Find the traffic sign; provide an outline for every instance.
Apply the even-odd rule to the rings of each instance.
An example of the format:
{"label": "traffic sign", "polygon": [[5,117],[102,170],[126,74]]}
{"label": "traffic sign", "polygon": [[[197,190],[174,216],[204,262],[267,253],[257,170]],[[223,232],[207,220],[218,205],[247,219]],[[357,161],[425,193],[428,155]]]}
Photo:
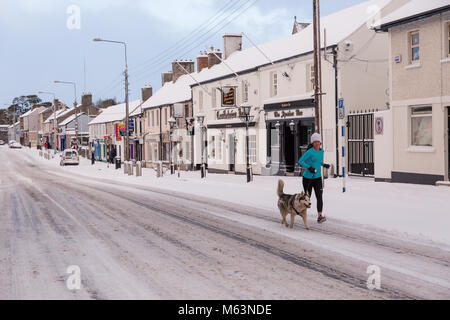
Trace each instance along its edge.
{"label": "traffic sign", "polygon": [[341,118],[341,120],[345,118],[345,114],[344,99],[339,99],[338,110],[338,116],[340,120]]}

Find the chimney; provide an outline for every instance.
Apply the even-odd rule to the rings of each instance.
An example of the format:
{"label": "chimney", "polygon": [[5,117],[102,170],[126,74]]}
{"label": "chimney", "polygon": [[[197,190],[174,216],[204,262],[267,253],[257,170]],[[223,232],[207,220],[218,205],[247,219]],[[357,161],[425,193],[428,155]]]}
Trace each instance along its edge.
{"label": "chimney", "polygon": [[141,88],[141,94],[143,103],[144,102],[148,100],[152,95],[152,86],[148,85]]}
{"label": "chimney", "polygon": [[195,71],[194,68],[194,61],[190,60],[182,60],[180,61],[175,61],[172,63],[173,81],[173,82],[177,82],[178,78],[187,73],[192,73]]}
{"label": "chimney", "polygon": [[199,56],[197,56],[197,72],[199,72],[204,69],[209,67],[208,56],[209,55],[205,52],[200,52]]}
{"label": "chimney", "polygon": [[224,58],[225,60],[232,54],[237,51],[241,51],[242,49],[242,35],[240,34],[225,34],[223,37]]}
{"label": "chimney", "polygon": [[303,23],[297,22],[296,16],[294,16],[294,24],[292,34],[295,34],[299,32],[304,29],[310,25],[310,23]]}
{"label": "chimney", "polygon": [[166,72],[161,74],[162,78],[162,85],[163,87],[166,82],[171,82],[173,78],[173,73],[171,72]]}
{"label": "chimney", "polygon": [[87,94],[83,94],[81,100],[82,100],[81,103],[82,106],[91,106],[92,104],[92,94],[88,93]]}
{"label": "chimney", "polygon": [[[222,58],[222,54],[219,49],[217,49],[215,50],[214,47],[210,47],[210,52],[208,52],[208,68],[210,68],[215,65],[221,63],[221,61],[218,57]],[[215,55],[214,53],[215,52]]]}

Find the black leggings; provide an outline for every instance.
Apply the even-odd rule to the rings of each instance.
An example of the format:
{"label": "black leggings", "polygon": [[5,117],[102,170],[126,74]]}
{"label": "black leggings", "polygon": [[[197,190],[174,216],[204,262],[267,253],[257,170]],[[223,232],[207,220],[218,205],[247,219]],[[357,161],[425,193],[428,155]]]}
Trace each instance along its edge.
{"label": "black leggings", "polygon": [[304,191],[307,192],[311,197],[312,195],[312,190],[314,187],[314,192],[317,199],[317,208],[318,212],[322,212],[323,208],[323,203],[322,194],[323,190],[322,183],[322,178],[312,179],[308,179],[304,177],[303,178],[303,182],[302,180]]}

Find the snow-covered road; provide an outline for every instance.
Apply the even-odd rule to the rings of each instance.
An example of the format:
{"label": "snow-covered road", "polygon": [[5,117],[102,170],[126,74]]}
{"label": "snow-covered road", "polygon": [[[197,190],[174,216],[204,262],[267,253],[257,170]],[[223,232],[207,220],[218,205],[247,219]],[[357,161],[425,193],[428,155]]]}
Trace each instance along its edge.
{"label": "snow-covered road", "polygon": [[[311,221],[311,231],[306,231],[298,220],[293,230],[281,227],[279,212],[158,188],[157,184],[148,186],[83,176],[38,161],[23,150],[12,150],[1,146],[0,154],[0,299],[356,299],[450,299],[450,252],[447,247],[381,232],[373,232],[341,221],[319,225]],[[367,267],[371,265],[378,265],[381,271],[381,290],[367,290]],[[79,266],[81,273],[81,290],[71,291],[66,286],[68,266]]]}

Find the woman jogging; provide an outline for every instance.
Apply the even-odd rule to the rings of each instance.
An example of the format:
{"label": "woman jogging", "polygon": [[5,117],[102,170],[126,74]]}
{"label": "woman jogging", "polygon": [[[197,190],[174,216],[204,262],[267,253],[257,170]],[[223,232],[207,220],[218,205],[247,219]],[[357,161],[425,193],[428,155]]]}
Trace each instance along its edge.
{"label": "woman jogging", "polygon": [[318,133],[314,133],[311,137],[311,144],[309,148],[302,156],[299,160],[299,164],[306,169],[303,175],[303,187],[305,192],[312,196],[312,190],[314,187],[314,192],[317,200],[317,204],[318,218],[317,222],[322,223],[326,221],[326,217],[322,216],[323,204],[322,194],[323,190],[321,172],[321,166],[322,166],[328,169],[331,165],[323,163],[324,151],[320,148],[321,144],[321,135]]}

